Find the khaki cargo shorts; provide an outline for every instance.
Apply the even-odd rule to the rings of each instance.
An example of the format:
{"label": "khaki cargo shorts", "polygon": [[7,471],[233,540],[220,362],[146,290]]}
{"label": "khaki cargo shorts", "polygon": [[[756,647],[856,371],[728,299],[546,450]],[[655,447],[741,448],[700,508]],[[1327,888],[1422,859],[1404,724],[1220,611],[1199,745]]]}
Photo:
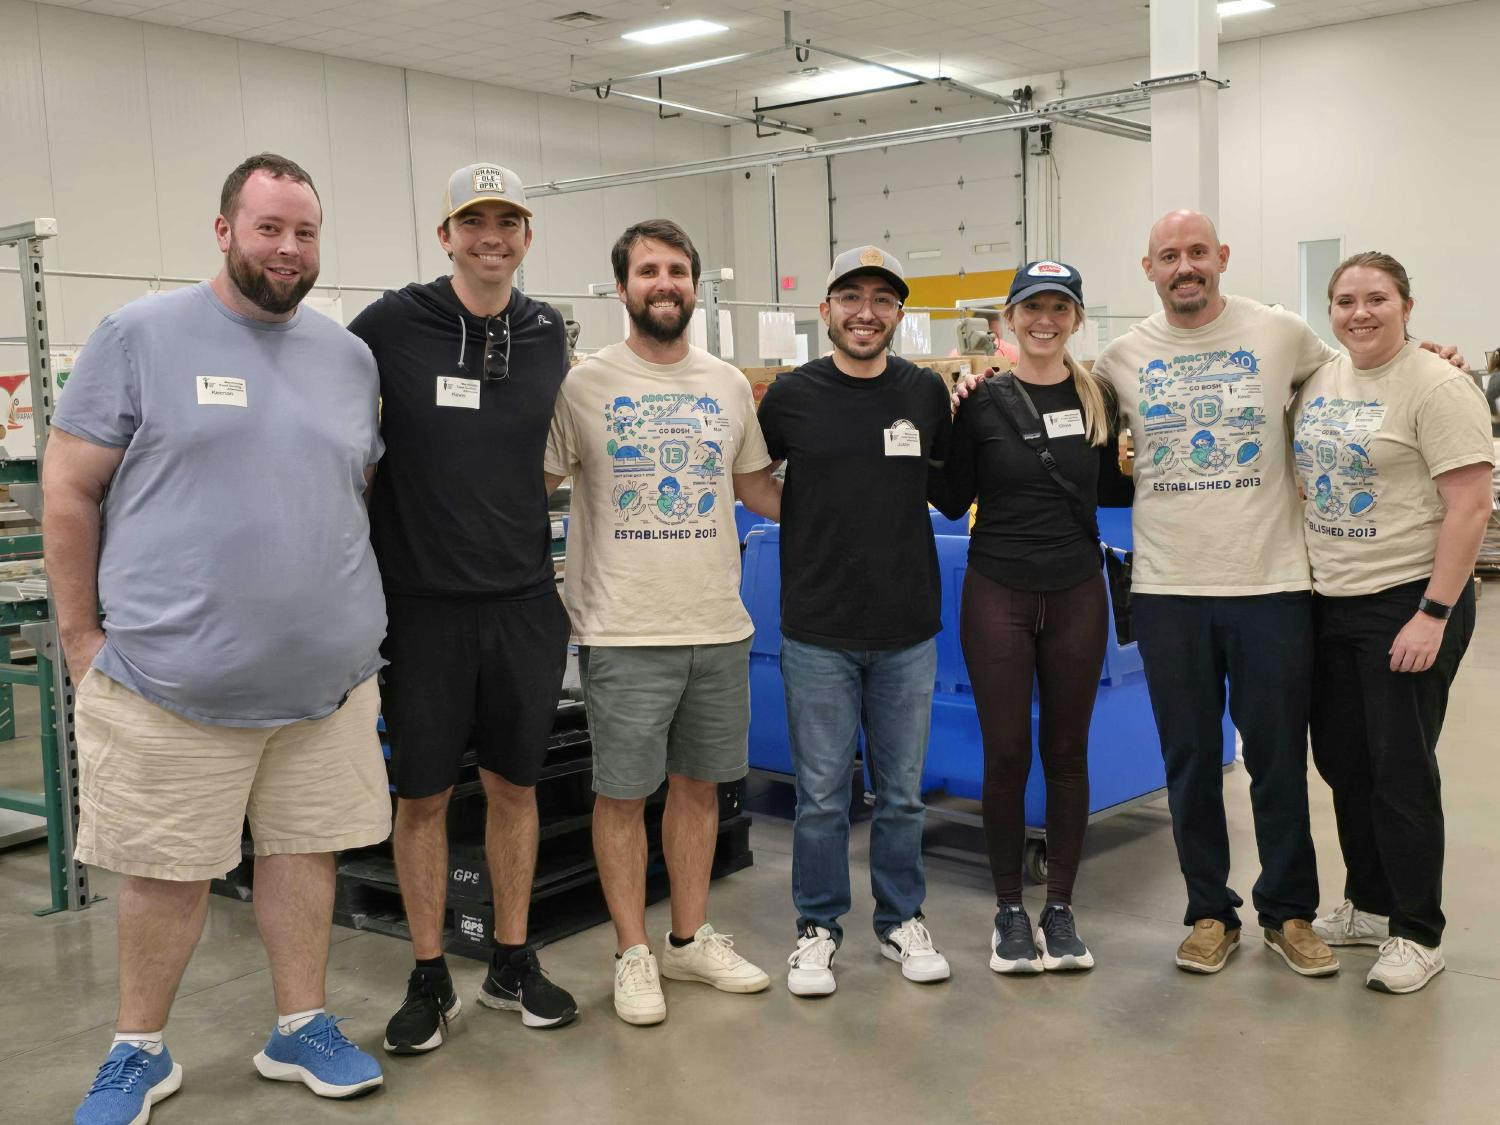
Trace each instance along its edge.
{"label": "khaki cargo shorts", "polygon": [[256,855],[320,853],[376,844],[390,835],[391,800],[376,727],[380,698],[373,675],[353,690],[339,709],[326,717],[267,728],[245,728],[199,723],[156,705],[92,668],[77,688],[75,714],[80,780],[76,860],[120,873],[174,881],[196,881],[221,877],[241,863],[242,824],[248,815]]}

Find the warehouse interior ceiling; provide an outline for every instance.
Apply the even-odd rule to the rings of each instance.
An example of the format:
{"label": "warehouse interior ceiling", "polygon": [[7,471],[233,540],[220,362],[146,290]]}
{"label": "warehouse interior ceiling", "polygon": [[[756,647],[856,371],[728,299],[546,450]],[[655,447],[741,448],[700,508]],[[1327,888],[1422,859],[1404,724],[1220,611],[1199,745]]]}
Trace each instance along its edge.
{"label": "warehouse interior ceiling", "polygon": [[[577,81],[598,82],[725,55],[764,51],[784,43],[783,12],[791,10],[795,37],[893,66],[1010,93],[1008,80],[1140,57],[1149,53],[1149,7],[1145,0],[926,0],[916,6],[900,0],[480,0],[40,0],[53,5],[544,93],[593,99],[594,90],[570,91]],[[760,106],[808,101],[849,86],[852,63],[816,54],[799,61],[789,49],[664,79],[665,98],[723,112],[750,113]],[[992,102],[926,84],[831,102],[824,101],[776,113],[778,118],[812,126],[858,126],[919,108],[955,114],[994,112]],[[1467,0],[1277,0],[1274,9],[1224,20],[1222,38],[1231,41],[1457,3]],[[706,19],[726,26],[721,33],[653,47],[621,39],[623,33],[691,19]],[[655,80],[619,84],[617,89],[656,96]],[[614,98],[611,103],[657,113],[660,107]],[[579,12],[600,18],[583,22]]]}

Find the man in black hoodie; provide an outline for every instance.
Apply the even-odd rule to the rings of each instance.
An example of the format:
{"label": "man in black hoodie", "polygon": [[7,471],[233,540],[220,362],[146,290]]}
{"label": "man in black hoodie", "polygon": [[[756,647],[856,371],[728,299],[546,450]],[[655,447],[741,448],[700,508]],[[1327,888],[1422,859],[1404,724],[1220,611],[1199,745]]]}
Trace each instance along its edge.
{"label": "man in black hoodie", "polygon": [[570,628],[555,587],[543,455],[557,390],[568,368],[563,316],[513,288],[513,277],[531,243],[531,213],[518,175],[493,163],[462,167],[450,177],[436,234],[453,263],[452,276],[386,293],[348,326],[371,348],[379,368],[386,455],[371,487],[371,535],[389,605],[382,708],[391,743],[398,801],[394,835],[395,858],[416,961],[404,1003],[388,1024],[384,1047],[398,1054],[436,1049],[460,1006],[441,951],[448,872],[446,810],[465,750],[474,745],[488,804],[485,845],[495,907],[494,954],[478,1000],[489,1007],[520,1011],[526,1027],[566,1024],[577,1013],[573,997],[547,979],[525,937],[539,831],[535,787],[559,698]]}

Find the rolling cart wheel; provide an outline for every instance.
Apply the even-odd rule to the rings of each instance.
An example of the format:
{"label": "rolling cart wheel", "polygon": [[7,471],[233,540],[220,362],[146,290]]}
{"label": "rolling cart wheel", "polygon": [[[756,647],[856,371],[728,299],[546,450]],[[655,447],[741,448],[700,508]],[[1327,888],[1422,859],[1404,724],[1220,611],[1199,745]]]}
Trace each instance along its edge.
{"label": "rolling cart wheel", "polygon": [[1034,884],[1045,885],[1048,871],[1046,843],[1044,839],[1027,839],[1023,851],[1023,872]]}

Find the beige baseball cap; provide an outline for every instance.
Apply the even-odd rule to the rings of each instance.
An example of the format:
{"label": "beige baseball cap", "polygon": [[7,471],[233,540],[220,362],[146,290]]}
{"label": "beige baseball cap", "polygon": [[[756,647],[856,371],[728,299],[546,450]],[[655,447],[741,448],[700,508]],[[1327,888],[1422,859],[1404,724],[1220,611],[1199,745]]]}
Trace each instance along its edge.
{"label": "beige baseball cap", "polygon": [[454,171],[448,182],[443,201],[443,217],[445,221],[476,202],[491,200],[509,204],[529,220],[534,214],[527,206],[522,179],[513,171],[494,163],[475,163]]}

